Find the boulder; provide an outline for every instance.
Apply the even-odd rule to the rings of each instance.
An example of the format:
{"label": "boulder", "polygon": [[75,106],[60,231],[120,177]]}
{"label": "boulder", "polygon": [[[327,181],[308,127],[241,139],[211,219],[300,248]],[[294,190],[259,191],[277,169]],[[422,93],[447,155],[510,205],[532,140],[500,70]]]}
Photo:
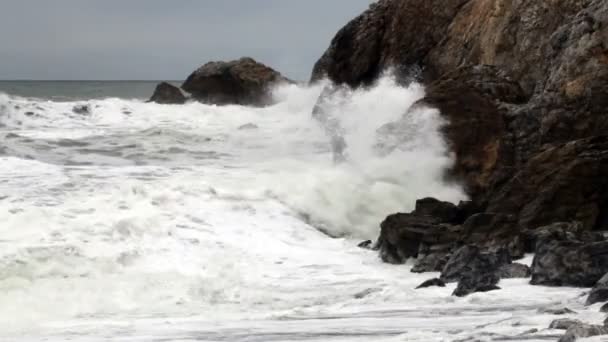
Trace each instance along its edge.
{"label": "boulder", "polygon": [[202,102],[221,105],[234,104],[243,105],[264,106],[272,103],[271,90],[274,85],[291,82],[277,71],[250,58],[240,58],[242,59],[226,62],[209,62],[192,73],[182,85],[182,89],[192,94],[193,98]]}
{"label": "boulder", "polygon": [[567,330],[566,334],[562,336],[559,340],[559,342],[574,342],[579,338],[583,338],[604,335],[608,334],[608,328],[604,326],[596,325],[581,324],[577,324],[572,326]]}
{"label": "boulder", "polygon": [[441,273],[440,279],[446,282],[455,282],[466,276],[470,276],[468,281],[474,281],[476,277],[487,274],[496,275],[499,269],[503,266],[511,263],[511,259],[506,249],[501,249],[495,252],[483,251],[478,247],[470,245],[466,245],[455,251],[445,266]]}
{"label": "boulder", "polygon": [[72,112],[76,114],[83,115],[88,115],[91,113],[91,109],[89,105],[87,104],[79,104],[81,105],[76,105],[72,108]]}
{"label": "boulder", "polygon": [[604,302],[608,302],[608,272],[596,283],[594,287],[590,293],[586,302],[586,305],[591,305],[597,303]]}
{"label": "boulder", "polygon": [[441,272],[445,265],[449,260],[456,245],[452,243],[453,244],[438,244],[429,246],[425,244],[422,244],[419,249],[418,257],[411,271],[414,273],[433,272]]}
{"label": "boulder", "polygon": [[536,243],[536,250],[532,265],[532,275],[531,284],[536,285],[565,286],[592,287],[608,272],[608,241],[591,242],[578,239],[567,235],[565,238],[559,239],[554,237],[541,240]]}
{"label": "boulder", "polygon": [[608,303],[604,304],[600,309],[600,312],[607,313],[608,313]]}
{"label": "boulder", "polygon": [[442,280],[437,278],[433,278],[424,282],[415,289],[417,289],[426,288],[435,286],[440,287],[444,287],[447,285]]}
{"label": "boulder", "polygon": [[579,320],[575,319],[572,319],[567,318],[563,319],[559,319],[552,321],[549,327],[549,329],[563,330],[567,330],[572,327],[574,326],[583,324],[583,322]]}
{"label": "boulder", "polygon": [[529,266],[523,264],[515,263],[504,265],[498,269],[497,274],[501,279],[524,278],[529,278],[531,275],[531,270]]}
{"label": "boulder", "polygon": [[162,82],[156,86],[155,90],[149,102],[154,102],[160,104],[184,104],[187,100],[186,98],[179,88],[166,82]]}
{"label": "boulder", "polygon": [[495,272],[482,272],[480,273],[468,273],[460,278],[456,288],[452,295],[459,297],[463,297],[476,292],[487,292],[501,289],[497,285],[500,279]]}
{"label": "boulder", "polygon": [[518,223],[517,216],[490,212],[486,212],[473,215],[467,219],[463,225],[463,233],[462,238],[466,243],[492,250],[497,250],[506,247],[510,256],[514,259],[519,259],[523,257],[526,251],[526,247],[525,240],[522,233],[523,229]]}

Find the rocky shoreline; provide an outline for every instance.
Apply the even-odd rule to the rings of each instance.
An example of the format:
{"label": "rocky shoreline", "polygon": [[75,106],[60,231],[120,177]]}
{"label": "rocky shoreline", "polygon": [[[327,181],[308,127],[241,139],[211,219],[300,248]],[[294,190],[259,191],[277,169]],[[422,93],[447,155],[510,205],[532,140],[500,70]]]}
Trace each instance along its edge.
{"label": "rocky shoreline", "polygon": [[[456,159],[446,178],[464,185],[471,201],[455,205],[430,198],[418,200],[414,212],[389,215],[382,223],[379,239],[360,246],[377,250],[383,261],[397,265],[415,258],[414,272],[441,272],[440,278],[430,280],[420,287],[441,286],[457,281],[456,296],[499,289],[500,278],[529,277],[531,285],[593,287],[587,305],[608,301],[608,2],[599,0],[519,1],[457,0],[380,0],[340,30],[314,68],[310,82],[327,78],[337,87],[357,88],[372,85],[385,70],[392,70],[400,83],[421,82],[426,86],[426,96],[417,105],[437,108],[448,122],[442,131]],[[269,104],[268,90],[273,84],[290,81],[275,71],[249,58],[236,61],[208,63],[193,73],[181,87],[196,100],[218,104],[242,104],[260,106]],[[608,333],[607,328],[577,322],[557,323],[557,327],[568,329],[561,341]],[[162,103],[183,103],[187,100],[179,90],[164,84],[151,100]],[[535,253],[531,268],[514,262],[527,253]]]}

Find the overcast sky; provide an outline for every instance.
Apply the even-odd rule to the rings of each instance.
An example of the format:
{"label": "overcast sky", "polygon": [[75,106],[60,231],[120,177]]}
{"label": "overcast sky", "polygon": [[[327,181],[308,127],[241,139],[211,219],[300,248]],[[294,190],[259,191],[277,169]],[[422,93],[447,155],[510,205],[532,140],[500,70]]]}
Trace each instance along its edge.
{"label": "overcast sky", "polygon": [[234,59],[243,56],[251,56],[298,80],[308,79],[312,66],[329,44],[336,31],[352,18],[368,7],[374,0],[0,0],[0,79],[123,79],[182,80],[195,68],[210,60]]}

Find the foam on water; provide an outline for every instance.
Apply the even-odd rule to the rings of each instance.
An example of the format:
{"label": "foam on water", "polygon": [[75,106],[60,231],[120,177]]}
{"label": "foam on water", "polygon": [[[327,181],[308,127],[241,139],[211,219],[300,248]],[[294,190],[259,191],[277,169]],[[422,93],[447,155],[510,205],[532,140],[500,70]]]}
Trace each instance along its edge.
{"label": "foam on water", "polygon": [[[277,104],[267,108],[219,107],[193,103],[175,106],[111,99],[72,103],[0,96],[0,299],[0,335],[13,340],[57,340],[209,341],[370,340],[375,340],[448,341],[486,334],[512,335],[549,323],[550,315],[529,316],[539,307],[559,304],[581,307],[580,290],[529,288],[524,281],[505,281],[503,291],[460,298],[450,297],[451,289],[412,290],[430,275],[411,275],[408,267],[381,264],[376,253],[355,248],[356,241],[377,236],[379,222],[390,212],[411,210],[416,199],[427,196],[453,201],[466,198],[459,186],[444,182],[442,174],[452,161],[439,131],[443,123],[437,110],[411,106],[425,94],[418,84],[402,89],[387,76],[371,89],[337,93],[326,111],[337,122],[346,145],[346,161],[336,164],[325,128],[310,115],[324,84],[308,87],[290,85],[276,90]],[[73,106],[87,104],[91,113],[75,114]]]}

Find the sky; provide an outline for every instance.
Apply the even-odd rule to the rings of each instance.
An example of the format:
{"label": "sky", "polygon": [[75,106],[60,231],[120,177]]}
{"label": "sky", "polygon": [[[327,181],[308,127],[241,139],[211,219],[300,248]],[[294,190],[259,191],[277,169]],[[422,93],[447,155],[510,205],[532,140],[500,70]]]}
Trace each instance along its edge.
{"label": "sky", "polygon": [[38,80],[184,80],[188,74],[207,61],[235,59],[244,56],[250,56],[297,80],[307,80],[315,62],[323,53],[337,31],[350,20],[367,8],[375,0],[0,0],[0,79],[7,80],[21,79]]}

